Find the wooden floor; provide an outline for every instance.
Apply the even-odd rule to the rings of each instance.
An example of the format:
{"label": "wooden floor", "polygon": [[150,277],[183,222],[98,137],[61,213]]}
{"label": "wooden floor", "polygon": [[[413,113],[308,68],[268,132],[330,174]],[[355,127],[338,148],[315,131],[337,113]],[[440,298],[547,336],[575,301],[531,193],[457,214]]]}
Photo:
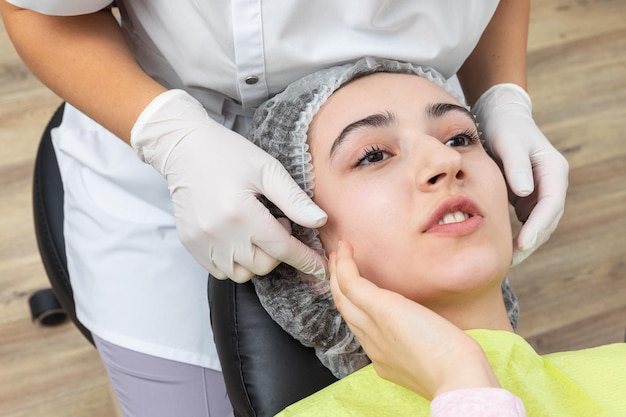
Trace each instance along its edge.
{"label": "wooden floor", "polygon": [[[624,340],[626,325],[626,2],[622,0],[534,0],[529,45],[529,89],[534,101],[535,119],[546,135],[568,158],[571,168],[569,193],[565,214],[557,231],[538,253],[513,271],[510,276],[521,300],[520,332],[541,352],[580,348]],[[34,157],[40,133],[60,100],[39,84],[20,63],[2,27],[0,28],[0,416],[23,417],[111,416],[116,414],[105,373],[95,351],[70,323],[48,329],[31,323],[27,300],[32,291],[48,286],[38,254],[31,219],[31,182]]]}

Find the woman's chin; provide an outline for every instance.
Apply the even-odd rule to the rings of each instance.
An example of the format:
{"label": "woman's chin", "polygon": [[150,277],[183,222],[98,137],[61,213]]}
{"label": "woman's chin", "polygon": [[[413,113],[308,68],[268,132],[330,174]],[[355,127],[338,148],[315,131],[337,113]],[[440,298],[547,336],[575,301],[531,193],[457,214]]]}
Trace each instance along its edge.
{"label": "woman's chin", "polygon": [[420,278],[413,281],[413,291],[403,294],[423,304],[428,304],[428,298],[455,298],[480,293],[487,289],[501,285],[509,269],[510,259],[498,253],[481,251],[472,255],[454,257],[445,263],[424,268]]}

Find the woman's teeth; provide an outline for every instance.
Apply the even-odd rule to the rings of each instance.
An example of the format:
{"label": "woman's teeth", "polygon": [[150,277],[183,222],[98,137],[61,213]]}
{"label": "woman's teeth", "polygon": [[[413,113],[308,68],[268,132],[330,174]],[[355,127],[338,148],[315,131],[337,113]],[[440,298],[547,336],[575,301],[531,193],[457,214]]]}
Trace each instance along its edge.
{"label": "woman's teeth", "polygon": [[446,214],[438,223],[440,225],[453,223],[462,222],[468,219],[470,216],[469,214],[459,211],[454,211],[456,212]]}

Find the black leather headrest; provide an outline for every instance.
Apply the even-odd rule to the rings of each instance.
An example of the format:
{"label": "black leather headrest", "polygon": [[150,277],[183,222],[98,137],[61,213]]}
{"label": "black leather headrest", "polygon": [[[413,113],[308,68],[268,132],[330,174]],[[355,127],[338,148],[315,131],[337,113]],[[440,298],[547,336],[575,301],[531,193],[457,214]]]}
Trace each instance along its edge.
{"label": "black leather headrest", "polygon": [[238,417],[268,417],[273,416],[289,405],[329,385],[337,380],[328,369],[324,367],[317,358],[313,349],[303,346],[280,328],[270,317],[262,307],[257,297],[252,283],[238,284],[228,280],[222,281],[209,277],[209,300],[213,332],[226,384],[228,394]]}

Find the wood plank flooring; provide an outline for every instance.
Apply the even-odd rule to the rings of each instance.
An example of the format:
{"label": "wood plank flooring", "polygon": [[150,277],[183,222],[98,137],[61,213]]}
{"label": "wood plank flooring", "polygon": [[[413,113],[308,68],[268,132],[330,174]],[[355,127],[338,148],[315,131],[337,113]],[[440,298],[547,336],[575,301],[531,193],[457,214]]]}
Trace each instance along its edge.
{"label": "wood plank flooring", "polygon": [[[570,185],[565,214],[556,233],[534,256],[511,272],[510,278],[520,298],[521,312],[519,331],[541,352],[581,348],[624,340],[626,328],[626,121],[626,3],[622,0],[534,0],[532,10],[529,45],[529,91],[533,98],[535,119],[546,135],[570,162]],[[31,322],[27,301],[33,291],[49,286],[36,247],[31,216],[31,184],[34,157],[40,134],[60,100],[39,83],[20,62],[5,33],[0,26],[0,417],[113,416],[117,413],[104,370],[95,351],[70,323],[47,329]]]}
{"label": "wood plank flooring", "polygon": [[0,416],[12,417],[41,416],[115,416],[117,412],[105,371],[94,348],[68,323],[52,328],[42,327],[31,322],[27,298],[36,290],[49,287],[38,253],[34,233],[31,209],[31,186],[34,158],[40,135],[49,118],[61,100],[40,84],[21,63],[2,26],[0,33]]}

